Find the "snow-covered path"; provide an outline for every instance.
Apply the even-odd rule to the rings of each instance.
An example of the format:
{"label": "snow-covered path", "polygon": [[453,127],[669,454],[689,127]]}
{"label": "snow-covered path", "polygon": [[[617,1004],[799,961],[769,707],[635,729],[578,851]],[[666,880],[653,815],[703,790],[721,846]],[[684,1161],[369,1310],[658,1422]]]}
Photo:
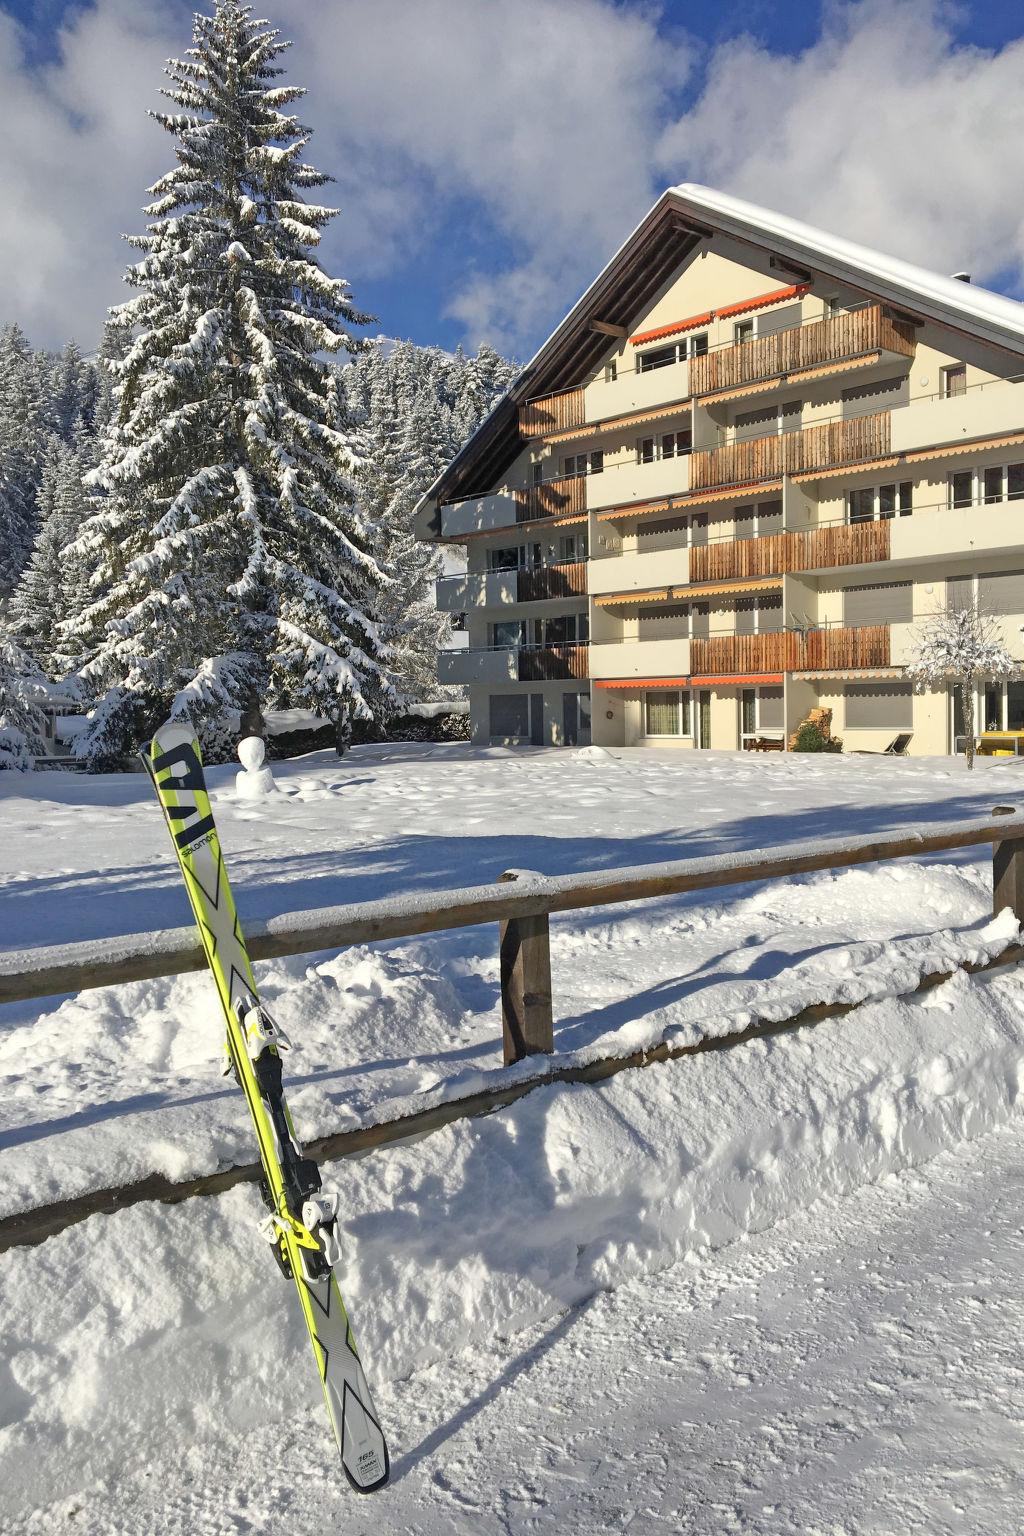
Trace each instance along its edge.
{"label": "snow-covered path", "polygon": [[1020,1118],[913,1171],[817,1205],[742,1244],[625,1284],[550,1322],[443,1361],[379,1393],[395,1449],[394,1484],[367,1505],[348,1492],[334,1468],[319,1411],[210,1444],[188,1445],[169,1432],[165,1455],[3,1528],[13,1536],[42,1529],[84,1536],[178,1536],[335,1530],[378,1536],[524,1536],[535,1531],[596,1532],[865,1536],[1019,1532],[1024,1458],[1024,1397],[1021,1202],[1024,1195],[1024,1121]]}

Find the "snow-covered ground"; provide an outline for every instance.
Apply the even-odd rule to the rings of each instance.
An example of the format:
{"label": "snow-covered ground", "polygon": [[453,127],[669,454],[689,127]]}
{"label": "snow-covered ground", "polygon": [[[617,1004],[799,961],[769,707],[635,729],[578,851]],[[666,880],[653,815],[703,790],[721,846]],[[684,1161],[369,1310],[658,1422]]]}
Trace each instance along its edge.
{"label": "snow-covered ground", "polygon": [[[689,1039],[833,997],[874,1001],[811,1032],[617,1076],[600,1087],[550,1087],[484,1119],[328,1168],[349,1215],[344,1291],[387,1419],[400,1477],[370,1514],[338,1490],[322,1411],[290,1298],[253,1227],[256,1193],[245,1188],[174,1207],[140,1206],[0,1257],[0,1525],[18,1531],[36,1509],[41,1529],[181,1532],[310,1528],[327,1517],[377,1531],[976,1529],[955,1523],[952,1499],[958,1485],[973,1496],[977,1458],[994,1468],[989,1532],[999,1524],[1015,1426],[961,1425],[981,1388],[954,1369],[964,1317],[944,1317],[920,1291],[920,1270],[893,1238],[892,1296],[863,1281],[858,1263],[878,1268],[871,1228],[918,1211],[928,1238],[933,1174],[920,1187],[904,1173],[951,1147],[950,1188],[973,1167],[963,1142],[1005,1124],[1013,1125],[1024,1070],[1024,979],[960,977],[916,1003],[892,997],[925,971],[998,950],[1017,932],[1008,915],[993,920],[986,850],[566,916],[552,922],[557,1047],[583,1056],[631,1051],[665,1036]],[[340,764],[326,753],[275,768],[281,794],[266,806],[236,799],[230,769],[211,774],[223,842],[244,918],[383,894],[490,880],[510,865],[554,874],[981,815],[997,803],[1024,803],[1013,760],[970,774],[959,761],[362,747]],[[220,1075],[220,1035],[209,979],[197,974],[0,1011],[0,1213],[159,1171],[179,1177],[252,1157],[245,1115]],[[286,1065],[290,1101],[303,1138],[478,1086],[501,1073],[496,940],[492,928],[269,963],[259,969],[269,1003],[295,1041]],[[0,783],[1,915],[9,948],[173,925],[188,921],[165,831],[143,777],[54,776]],[[915,1291],[936,1373],[908,1344],[936,1432],[907,1419],[889,1365],[906,1353],[901,1332],[864,1351],[864,1374],[854,1377],[850,1340]],[[801,1238],[762,1236],[822,1198],[832,1203],[810,1215],[806,1241],[851,1295],[825,1333],[826,1300],[811,1286]],[[963,1264],[965,1295],[979,1292],[982,1259],[973,1227],[957,1254],[952,1223],[941,1313]],[[871,1403],[921,1484],[872,1446]],[[993,1247],[994,1286],[1014,1255]],[[824,1399],[849,1385],[856,1412]],[[763,1277],[789,1274],[782,1303]],[[863,1185],[900,1177],[894,1188],[863,1192]]]}

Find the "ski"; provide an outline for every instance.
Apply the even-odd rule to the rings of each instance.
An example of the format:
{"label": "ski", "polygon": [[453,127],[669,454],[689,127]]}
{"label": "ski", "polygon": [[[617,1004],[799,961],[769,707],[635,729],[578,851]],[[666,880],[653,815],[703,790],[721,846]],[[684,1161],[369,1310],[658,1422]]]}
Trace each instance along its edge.
{"label": "ski", "polygon": [[281,1052],[289,1042],[260,1001],[225,868],[205,781],[198,741],[188,727],[172,721],[159,729],[142,757],[161,804],[224,1013],[230,1067],[248,1102],[263,1170],[261,1189],[269,1213],[261,1225],[283,1273],[295,1282],[345,1473],[354,1490],[368,1494],[386,1485],[389,1475],[389,1457],[332,1265],[340,1261],[336,1196],[324,1193],[317,1163],[302,1156],[283,1091]]}

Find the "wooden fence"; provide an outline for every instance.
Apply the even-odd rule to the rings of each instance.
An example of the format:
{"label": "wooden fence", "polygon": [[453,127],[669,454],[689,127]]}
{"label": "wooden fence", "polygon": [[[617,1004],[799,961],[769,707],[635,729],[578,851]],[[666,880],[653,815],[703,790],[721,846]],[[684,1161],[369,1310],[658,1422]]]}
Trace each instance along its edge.
{"label": "wooden fence", "polygon": [[690,489],[697,490],[778,480],[785,474],[793,475],[866,462],[889,454],[891,441],[890,412],[881,411],[841,420],[828,421],[797,430],[732,442],[713,449],[694,451],[690,456]]}
{"label": "wooden fence", "polygon": [[[996,806],[987,820],[934,824],[895,837],[834,840],[565,876],[510,870],[495,884],[450,891],[419,892],[377,901],[290,914],[246,925],[248,948],[255,961],[498,922],[504,1059],[508,1064],[555,1049],[549,931],[550,913],[578,910],[992,844],[994,912],[1007,908],[1024,925],[1024,816],[1010,806]],[[329,1136],[308,1145],[307,1151],[321,1161],[428,1132],[460,1118],[492,1111],[549,1082],[597,1082],[619,1072],[705,1051],[715,1051],[850,1012],[859,1002],[813,1004],[784,1019],[758,1019],[734,1034],[576,1064],[551,1063],[538,1072],[420,1110]],[[205,969],[206,957],[192,927],[0,954],[0,1004]],[[86,1217],[148,1200],[178,1201],[259,1179],[259,1166],[252,1162],[180,1182],[155,1174],[133,1184],[94,1191],[0,1219],[0,1249],[39,1241]],[[1024,947],[1013,943],[993,959],[957,968],[978,971],[1024,960]],[[946,980],[951,972],[924,975],[912,991],[922,991]]]}
{"label": "wooden fence", "polygon": [[889,625],[871,625],[796,632],[787,630],[756,634],[695,637],[690,641],[690,672],[695,677],[734,674],[776,673],[809,670],[880,668],[889,667],[891,654]]}
{"label": "wooden fence", "polygon": [[551,395],[535,398],[520,406],[518,410],[519,429],[522,436],[528,438],[538,437],[582,427],[585,423],[585,392],[583,388],[573,388]]}
{"label": "wooden fence", "polygon": [[885,350],[905,356],[913,356],[915,348],[914,328],[889,317],[880,305],[870,305],[851,312],[752,339],[727,347],[719,348],[690,360],[690,393],[699,397],[751,383]]}
{"label": "wooden fence", "polygon": [[576,475],[550,480],[534,486],[514,490],[513,495],[516,508],[516,523],[526,522],[544,518],[578,514],[586,511],[586,475]]}
{"label": "wooden fence", "polygon": [[690,579],[692,583],[764,576],[888,560],[890,556],[890,524],[887,519],[850,525],[840,524],[813,529],[766,534],[755,538],[721,540],[692,546],[689,557]]}

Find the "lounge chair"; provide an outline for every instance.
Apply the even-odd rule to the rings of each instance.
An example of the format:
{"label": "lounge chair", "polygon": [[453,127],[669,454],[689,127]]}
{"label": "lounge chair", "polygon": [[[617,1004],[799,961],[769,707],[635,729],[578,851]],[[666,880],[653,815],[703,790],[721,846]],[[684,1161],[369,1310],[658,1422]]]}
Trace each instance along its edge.
{"label": "lounge chair", "polygon": [[884,750],[883,755],[906,755],[907,748],[912,738],[912,731],[898,735]]}

